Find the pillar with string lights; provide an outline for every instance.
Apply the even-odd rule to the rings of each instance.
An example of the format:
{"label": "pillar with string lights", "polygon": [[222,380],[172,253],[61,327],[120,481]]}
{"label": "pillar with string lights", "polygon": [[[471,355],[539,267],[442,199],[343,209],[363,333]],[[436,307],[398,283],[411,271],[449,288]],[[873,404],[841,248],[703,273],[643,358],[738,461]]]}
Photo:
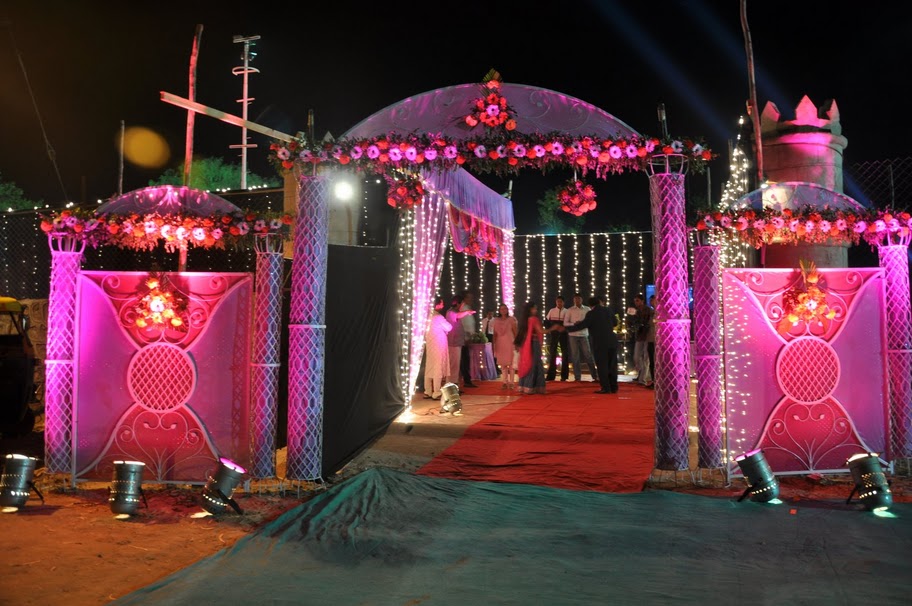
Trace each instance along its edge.
{"label": "pillar with string lights", "polygon": [[656,310],[655,400],[656,430],[655,467],[662,470],[688,470],[688,429],[690,354],[690,324],[688,304],[687,239],[685,220],[684,187],[687,164],[684,156],[672,154],[654,156],[649,163],[649,184],[654,244],[653,249],[657,305]]}
{"label": "pillar with string lights", "polygon": [[502,300],[507,306],[511,316],[514,315],[515,302],[514,277],[514,235],[512,230],[504,230],[503,235],[503,240],[502,257],[499,263],[501,280],[501,286],[503,294]]}
{"label": "pillar with string lights", "polygon": [[284,240],[277,234],[259,234],[255,237],[256,265],[256,296],[255,333],[251,366],[253,433],[251,476],[258,478],[274,477],[276,473],[275,464],[275,443],[277,422],[282,310],[282,280]]}
{"label": "pillar with string lights", "polygon": [[328,218],[329,181],[324,175],[300,176],[296,225],[293,245],[292,282],[289,323],[288,411],[287,478],[297,480],[318,480],[322,474],[323,402],[325,347],[325,324],[326,278],[328,246]]}
{"label": "pillar with string lights", "polygon": [[712,244],[694,246],[694,315],[695,357],[697,380],[697,419],[699,431],[698,467],[712,469],[722,467],[723,438],[722,431],[722,392],[720,288],[720,246]]}
{"label": "pillar with string lights", "polygon": [[86,243],[72,236],[61,234],[49,234],[49,244],[51,251],[51,275],[48,308],[48,331],[46,344],[45,421],[45,460],[47,471],[54,473],[74,473],[73,445],[74,373],[74,351],[76,316],[76,284]]}
{"label": "pillar with string lights", "polygon": [[885,271],[885,308],[886,312],[888,356],[888,373],[890,385],[891,433],[891,458],[909,459],[912,455],[912,385],[908,379],[912,374],[912,312],[910,308],[910,286],[908,252],[908,240],[898,244],[885,244],[878,247],[880,267]]}

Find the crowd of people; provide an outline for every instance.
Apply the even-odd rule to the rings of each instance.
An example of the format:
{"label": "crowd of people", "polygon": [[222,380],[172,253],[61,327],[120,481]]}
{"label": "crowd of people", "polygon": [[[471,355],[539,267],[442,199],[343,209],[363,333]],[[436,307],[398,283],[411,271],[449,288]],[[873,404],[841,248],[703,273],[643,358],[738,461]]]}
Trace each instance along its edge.
{"label": "crowd of people", "polygon": [[[512,317],[507,306],[501,303],[497,312],[488,311],[481,321],[481,330],[491,343],[495,365],[499,367],[503,389],[517,390],[525,394],[545,393],[547,381],[555,381],[560,366],[560,381],[567,381],[572,366],[575,381],[582,381],[582,363],[586,364],[593,382],[600,383],[595,393],[609,394],[618,392],[618,340],[619,316],[602,295],[589,298],[587,306],[582,304],[582,294],[573,295],[573,306],[565,307],[563,297],[558,296],[542,320],[537,303],[527,301],[516,318]],[[465,292],[452,298],[448,305],[443,297],[436,297],[426,337],[426,356],[424,378],[424,398],[440,400],[442,385],[454,382],[460,389],[476,387],[472,380],[468,345],[477,331],[473,293]],[[634,365],[637,373],[636,383],[652,388],[655,356],[655,296],[650,297],[648,306],[644,295],[637,294],[627,312],[626,330],[634,340]],[[547,372],[541,357],[546,335],[548,356]],[[562,359],[558,365],[558,351]]]}

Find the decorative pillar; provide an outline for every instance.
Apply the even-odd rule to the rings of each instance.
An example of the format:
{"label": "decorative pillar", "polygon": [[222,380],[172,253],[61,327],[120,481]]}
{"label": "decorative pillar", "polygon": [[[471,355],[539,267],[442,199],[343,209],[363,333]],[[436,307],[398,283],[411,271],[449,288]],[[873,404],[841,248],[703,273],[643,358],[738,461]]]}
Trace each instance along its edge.
{"label": "decorative pillar", "polygon": [[697,417],[699,432],[698,468],[713,469],[722,467],[723,436],[722,431],[721,349],[720,308],[720,245],[700,245],[694,247],[694,316],[695,356],[697,379]]}
{"label": "decorative pillar", "polygon": [[289,328],[288,441],[286,478],[300,480],[319,480],[322,473],[323,403],[325,345],[325,323],[329,182],[324,176],[301,176],[293,246],[292,281]]}
{"label": "decorative pillar", "polygon": [[514,234],[512,230],[503,230],[503,235],[502,252],[500,261],[503,298],[503,302],[507,305],[510,315],[515,317],[514,310],[515,305],[514,296],[515,273],[514,260]]}
{"label": "decorative pillar", "polygon": [[251,476],[258,478],[274,477],[276,473],[275,464],[275,444],[277,420],[280,357],[283,262],[284,239],[276,234],[258,234],[255,238],[256,264],[256,292],[253,358],[251,365],[253,434]]}
{"label": "decorative pillar", "polygon": [[690,375],[690,325],[688,304],[687,241],[685,218],[684,178],[687,167],[685,157],[678,155],[654,156],[649,165],[649,184],[653,231],[654,268],[657,303],[656,307],[655,402],[656,426],[655,455],[655,468],[665,470],[688,470],[688,426]]}
{"label": "decorative pillar", "polygon": [[86,242],[67,235],[54,234],[48,236],[52,256],[48,313],[47,355],[45,361],[46,376],[45,391],[45,466],[49,472],[75,475],[73,451],[74,431],[74,366],[76,315],[76,283]]}
{"label": "decorative pillar", "polygon": [[910,308],[910,290],[908,244],[884,245],[879,247],[879,263],[885,274],[885,303],[887,328],[888,374],[890,389],[890,460],[912,457],[912,312]]}

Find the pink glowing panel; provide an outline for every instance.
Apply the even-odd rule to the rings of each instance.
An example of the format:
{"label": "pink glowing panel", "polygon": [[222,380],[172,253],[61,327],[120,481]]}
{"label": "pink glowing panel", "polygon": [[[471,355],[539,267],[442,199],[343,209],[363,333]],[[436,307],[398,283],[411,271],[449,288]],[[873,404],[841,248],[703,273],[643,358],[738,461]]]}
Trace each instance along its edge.
{"label": "pink glowing panel", "polygon": [[136,325],[135,306],[147,274],[143,272],[81,272],[77,284],[76,358],[76,471],[80,478],[108,479],[115,461],[134,460],[145,463],[151,481],[205,482],[213,458],[225,455],[242,467],[250,464],[250,439],[249,370],[250,364],[252,281],[250,274],[186,273],[167,275],[174,287],[188,301],[185,330],[141,328]]}
{"label": "pink glowing panel", "polygon": [[738,453],[761,448],[775,473],[844,470],[846,458],[859,451],[884,451],[887,433],[886,338],[884,327],[883,274],[879,269],[820,269],[829,307],[838,313],[829,325],[799,323],[783,335],[776,328],[783,315],[783,294],[801,281],[798,270],[727,269],[723,275],[727,447],[730,461]]}
{"label": "pink glowing panel", "polygon": [[96,214],[141,214],[156,213],[161,215],[186,214],[201,216],[240,213],[241,209],[221,197],[211,193],[182,186],[160,185],[131,191],[103,204],[96,209]]}

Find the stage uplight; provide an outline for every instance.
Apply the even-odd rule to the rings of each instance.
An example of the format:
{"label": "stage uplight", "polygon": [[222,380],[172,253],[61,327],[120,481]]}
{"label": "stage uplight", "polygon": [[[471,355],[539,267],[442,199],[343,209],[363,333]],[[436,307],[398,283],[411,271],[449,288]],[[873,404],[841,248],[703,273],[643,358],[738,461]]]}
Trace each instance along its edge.
{"label": "stage uplight", "polygon": [[148,508],[145,496],[141,486],[143,471],[146,463],[135,461],[113,461],[114,468],[112,485],[110,489],[109,502],[111,510],[118,519],[125,519],[136,513],[141,497]]}
{"label": "stage uplight", "polygon": [[210,476],[203,490],[201,504],[204,510],[213,515],[217,515],[225,512],[229,506],[238,514],[243,514],[243,512],[232,496],[235,489],[240,483],[246,471],[243,467],[225,458],[220,458],[218,467],[214,477]]}
{"label": "stage uplight", "polygon": [[347,180],[338,180],[334,186],[334,194],[337,199],[344,201],[351,200],[355,194],[355,189],[351,182]]}
{"label": "stage uplight", "polygon": [[859,453],[846,460],[854,482],[854,487],[846,502],[848,504],[857,492],[859,499],[866,509],[875,512],[884,512],[891,506],[893,502],[891,489],[883,471],[877,453]]}
{"label": "stage uplight", "polygon": [[3,513],[14,513],[29,500],[30,490],[35,490],[43,505],[44,501],[43,496],[32,480],[37,461],[34,457],[18,454],[7,454],[0,480],[0,505]]}
{"label": "stage uplight", "polygon": [[748,485],[743,494],[739,497],[738,502],[742,501],[748,495],[752,501],[763,503],[778,503],[779,489],[779,483],[760,449],[743,454],[735,459]]}
{"label": "stage uplight", "polygon": [[458,386],[452,383],[448,383],[442,386],[441,391],[442,394],[441,399],[442,403],[441,412],[446,413],[450,413],[454,415],[460,415],[462,407]]}

